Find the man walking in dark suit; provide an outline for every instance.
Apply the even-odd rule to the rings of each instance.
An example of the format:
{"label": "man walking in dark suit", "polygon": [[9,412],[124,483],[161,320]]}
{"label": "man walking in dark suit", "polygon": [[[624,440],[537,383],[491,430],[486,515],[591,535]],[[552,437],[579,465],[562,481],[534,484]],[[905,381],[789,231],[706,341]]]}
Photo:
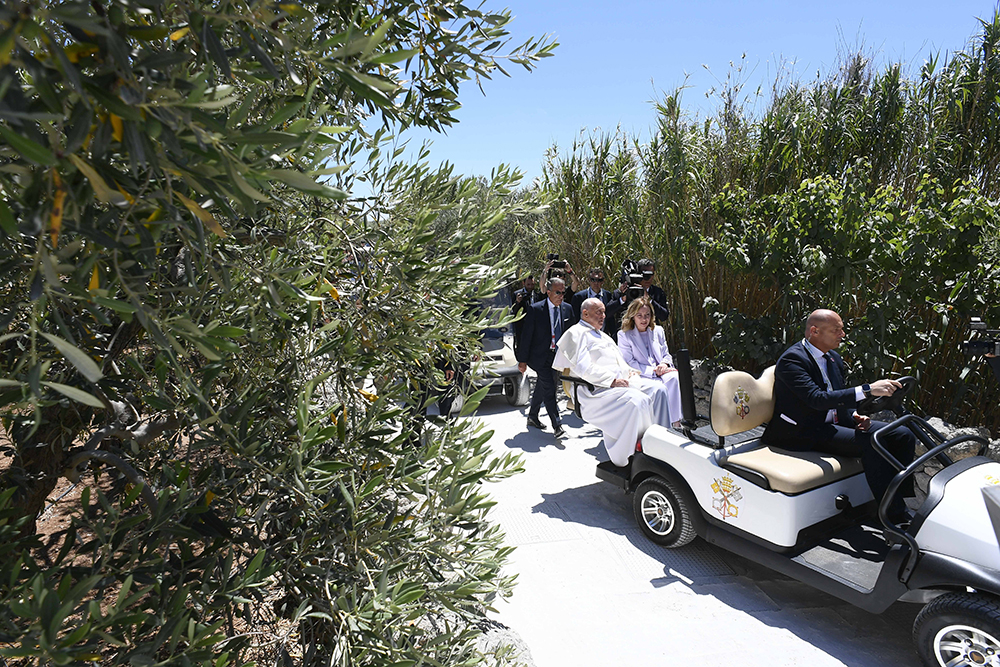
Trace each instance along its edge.
{"label": "man walking in dark suit", "polygon": [[604,280],[604,274],[602,270],[595,267],[588,272],[589,288],[577,292],[573,295],[572,306],[576,320],[579,321],[581,314],[581,308],[583,301],[589,298],[598,298],[607,306],[611,299],[611,292],[603,288]]}
{"label": "man walking in dark suit", "polygon": [[[877,501],[881,500],[896,471],[871,445],[871,434],[888,425],[855,413],[852,408],[869,396],[890,396],[902,386],[897,380],[885,379],[853,387],[844,387],[844,362],[835,350],[846,336],[841,316],[830,310],[815,310],[807,319],[804,339],[793,345],[781,355],[776,365],[774,391],[775,405],[774,414],[762,437],[763,443],[794,451],[813,450],[842,456],[861,457],[868,483]],[[880,435],[880,441],[899,462],[907,466],[913,459],[916,439],[906,427],[900,427]],[[909,516],[902,499],[907,490],[897,495],[889,509],[889,518],[895,523],[908,522]]]}
{"label": "man walking in dark suit", "polygon": [[536,372],[537,380],[530,402],[527,422],[529,426],[543,430],[544,426],[539,419],[540,406],[544,404],[557,438],[564,435],[556,399],[556,372],[552,367],[557,342],[563,333],[576,322],[571,305],[563,303],[566,287],[563,279],[553,278],[546,284],[547,298],[533,304],[527,309],[520,337],[520,343],[515,351],[519,369],[523,374],[529,366]]}

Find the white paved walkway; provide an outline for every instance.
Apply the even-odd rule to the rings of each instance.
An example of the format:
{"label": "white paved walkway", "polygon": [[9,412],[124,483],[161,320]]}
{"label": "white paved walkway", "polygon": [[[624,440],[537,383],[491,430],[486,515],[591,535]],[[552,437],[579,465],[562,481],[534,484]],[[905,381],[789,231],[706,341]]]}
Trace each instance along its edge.
{"label": "white paved walkway", "polygon": [[505,529],[510,544],[516,547],[509,570],[520,576],[513,598],[497,603],[498,620],[522,637],[537,667],[671,666],[676,665],[708,666],[901,667],[920,665],[911,643],[910,630],[920,605],[897,603],[882,615],[870,614],[699,540],[674,551],[654,545],[642,536],[632,517],[631,496],[595,477],[595,463],[606,458],[599,432],[564,412],[569,437],[557,443],[550,431],[527,430],[524,408],[511,408],[502,397],[489,397],[476,416],[495,432],[491,441],[495,452],[522,452],[526,472],[486,488],[498,502],[493,515]]}

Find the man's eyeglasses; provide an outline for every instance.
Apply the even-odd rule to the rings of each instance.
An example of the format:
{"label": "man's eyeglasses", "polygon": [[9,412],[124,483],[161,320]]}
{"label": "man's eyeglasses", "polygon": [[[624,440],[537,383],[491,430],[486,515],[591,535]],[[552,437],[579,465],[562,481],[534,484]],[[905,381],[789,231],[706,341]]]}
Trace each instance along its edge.
{"label": "man's eyeglasses", "polygon": [[551,292],[555,295],[564,295],[565,293],[565,291],[556,291],[554,290]]}
{"label": "man's eyeglasses", "polygon": [[592,277],[589,279],[591,283],[592,282],[603,283],[605,278],[601,277]]}

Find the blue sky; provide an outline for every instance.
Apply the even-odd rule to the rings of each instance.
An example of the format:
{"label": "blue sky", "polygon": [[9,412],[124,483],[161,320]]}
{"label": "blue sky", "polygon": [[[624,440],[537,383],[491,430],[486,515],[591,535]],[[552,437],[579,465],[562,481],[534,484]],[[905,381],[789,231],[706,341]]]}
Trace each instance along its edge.
{"label": "blue sky", "polygon": [[[519,66],[510,66],[511,79],[499,75],[484,83],[485,97],[471,81],[459,91],[463,107],[456,115],[460,122],[445,134],[411,131],[405,135],[412,147],[430,139],[432,163],[451,162],[461,174],[487,174],[499,163],[517,166],[525,173],[525,185],[540,175],[544,152],[554,144],[565,150],[582,130],[614,131],[619,125],[630,134],[644,136],[654,117],[650,101],[688,81],[682,104],[691,114],[711,111],[716,100],[705,95],[729,74],[731,63],[744,65],[745,91],[769,87],[780,68],[805,82],[826,74],[838,63],[838,54],[861,46],[881,63],[902,62],[915,72],[932,52],[944,54],[963,49],[979,28],[977,17],[992,18],[996,0],[952,0],[948,2],[882,0],[827,2],[742,2],[723,0],[686,1],[508,0],[507,5],[515,16],[512,45],[529,37],[552,34],[561,45],[530,74]],[[491,9],[505,6],[501,1],[486,0]]]}

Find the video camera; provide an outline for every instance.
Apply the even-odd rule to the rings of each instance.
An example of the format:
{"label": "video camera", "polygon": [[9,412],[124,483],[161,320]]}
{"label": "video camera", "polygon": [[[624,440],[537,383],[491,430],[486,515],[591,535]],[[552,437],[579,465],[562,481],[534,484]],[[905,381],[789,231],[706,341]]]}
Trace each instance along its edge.
{"label": "video camera", "polygon": [[978,317],[971,317],[969,326],[970,334],[969,340],[963,341],[962,346],[963,352],[969,356],[992,354],[996,356],[1000,356],[1000,330],[989,330],[986,324]]}
{"label": "video camera", "polygon": [[622,271],[620,283],[627,285],[626,294],[626,303],[630,302],[634,299],[645,295],[645,290],[641,283],[645,280],[651,279],[653,275],[653,271],[640,271],[638,263],[630,259],[625,259],[622,263]]}
{"label": "video camera", "polygon": [[984,322],[978,317],[971,317],[969,326],[970,334],[969,339],[962,343],[963,352],[968,356],[989,355],[986,360],[992,368],[998,382],[1000,382],[1000,330],[989,330]]}

